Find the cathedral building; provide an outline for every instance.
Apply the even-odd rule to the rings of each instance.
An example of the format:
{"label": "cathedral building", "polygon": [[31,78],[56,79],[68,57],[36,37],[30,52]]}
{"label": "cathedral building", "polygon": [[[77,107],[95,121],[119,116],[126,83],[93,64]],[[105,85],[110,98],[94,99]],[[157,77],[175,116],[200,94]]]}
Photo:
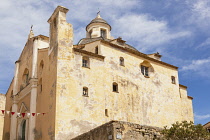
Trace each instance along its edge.
{"label": "cathedral building", "polygon": [[34,36],[32,29],[24,48],[19,58],[15,63],[15,71],[13,79],[6,94],[6,101],[4,127],[3,140],[66,140],[71,139],[88,131],[113,120],[151,126],[162,128],[178,121],[193,121],[192,97],[187,95],[187,87],[183,85],[179,84],[178,67],[161,61],[161,57],[160,53],[146,54],[138,51],[136,48],[129,45],[121,38],[113,38],[111,35],[111,25],[98,14],[86,27],[86,37],[81,39],[76,45],[73,45],[73,26],[66,21],[67,7],[58,6],[48,20],[49,26],[49,37],[42,35]]}

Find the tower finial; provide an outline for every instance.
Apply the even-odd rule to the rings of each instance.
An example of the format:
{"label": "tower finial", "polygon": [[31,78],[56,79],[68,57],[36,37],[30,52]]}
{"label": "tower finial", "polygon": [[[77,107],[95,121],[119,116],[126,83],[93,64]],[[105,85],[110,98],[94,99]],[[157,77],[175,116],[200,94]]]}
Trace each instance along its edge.
{"label": "tower finial", "polygon": [[97,18],[101,18],[100,13],[100,11],[98,7]]}
{"label": "tower finial", "polygon": [[33,25],[31,25],[31,29],[29,35],[28,34],[28,39],[32,38],[33,37],[34,37],[33,29]]}

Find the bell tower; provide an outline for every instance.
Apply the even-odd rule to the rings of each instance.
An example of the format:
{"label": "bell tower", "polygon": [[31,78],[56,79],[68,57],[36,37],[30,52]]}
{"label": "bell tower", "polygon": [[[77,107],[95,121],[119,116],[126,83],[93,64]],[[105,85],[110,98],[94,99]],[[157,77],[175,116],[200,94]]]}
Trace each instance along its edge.
{"label": "bell tower", "polygon": [[100,10],[97,14],[96,18],[91,21],[86,27],[86,38],[96,38],[100,37],[108,39],[111,39],[111,35],[110,30],[111,32],[111,27],[105,20],[101,18],[100,14]]}

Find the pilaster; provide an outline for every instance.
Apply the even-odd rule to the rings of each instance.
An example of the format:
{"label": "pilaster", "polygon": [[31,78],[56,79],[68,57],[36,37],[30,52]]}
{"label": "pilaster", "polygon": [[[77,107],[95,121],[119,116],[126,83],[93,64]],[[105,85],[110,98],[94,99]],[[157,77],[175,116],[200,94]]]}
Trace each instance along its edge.
{"label": "pilaster", "polygon": [[[17,120],[16,115],[12,115],[11,118],[10,134],[10,140],[16,140],[16,136],[17,124]],[[19,64],[20,60],[19,60],[15,62],[15,67],[14,80],[13,91],[13,95],[16,95],[18,92],[18,78],[19,68]],[[17,112],[18,106],[17,107],[17,102],[14,100],[16,99],[14,99],[12,107],[12,112]]]}
{"label": "pilaster", "polygon": [[[30,107],[30,113],[36,113],[36,107],[37,91],[37,87],[38,79],[33,78],[33,79],[30,80],[32,86],[31,87],[31,92]],[[28,140],[34,140],[35,137],[34,132],[36,121],[36,115],[34,116],[30,115],[29,120],[28,135]]]}

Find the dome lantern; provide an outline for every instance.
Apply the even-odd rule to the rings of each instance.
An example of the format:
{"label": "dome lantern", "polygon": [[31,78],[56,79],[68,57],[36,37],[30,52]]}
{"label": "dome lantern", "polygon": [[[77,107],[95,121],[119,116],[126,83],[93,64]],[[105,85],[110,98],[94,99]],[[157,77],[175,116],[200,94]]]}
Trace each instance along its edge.
{"label": "dome lantern", "polygon": [[110,36],[111,27],[105,20],[101,18],[100,14],[100,10],[97,14],[96,18],[91,21],[86,27],[86,37],[89,38],[94,38],[101,37],[105,38],[110,39],[111,35]]}

